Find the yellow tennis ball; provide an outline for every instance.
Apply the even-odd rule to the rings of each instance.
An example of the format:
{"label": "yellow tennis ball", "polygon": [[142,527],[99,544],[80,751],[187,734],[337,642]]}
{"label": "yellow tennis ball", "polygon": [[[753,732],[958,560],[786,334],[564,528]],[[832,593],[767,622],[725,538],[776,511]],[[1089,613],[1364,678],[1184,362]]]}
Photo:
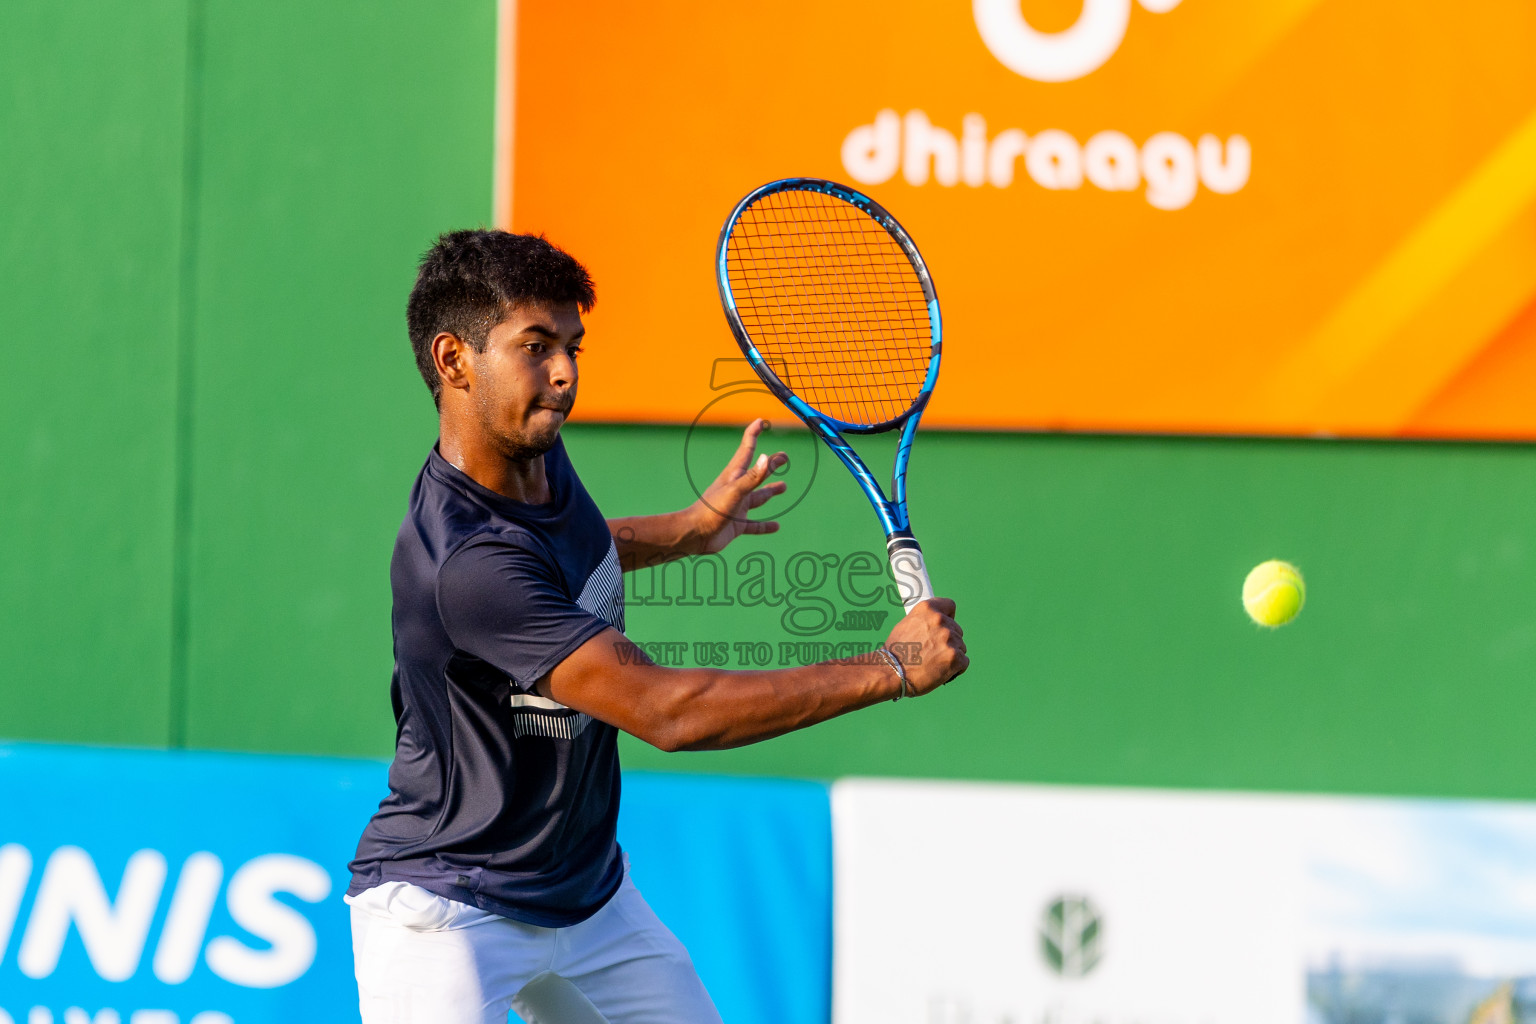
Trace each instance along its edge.
{"label": "yellow tennis ball", "polygon": [[1269,560],[1260,564],[1250,571],[1245,580],[1242,591],[1243,604],[1250,617],[1258,624],[1272,628],[1284,625],[1296,617],[1305,603],[1306,589],[1303,577],[1295,566],[1281,560]]}

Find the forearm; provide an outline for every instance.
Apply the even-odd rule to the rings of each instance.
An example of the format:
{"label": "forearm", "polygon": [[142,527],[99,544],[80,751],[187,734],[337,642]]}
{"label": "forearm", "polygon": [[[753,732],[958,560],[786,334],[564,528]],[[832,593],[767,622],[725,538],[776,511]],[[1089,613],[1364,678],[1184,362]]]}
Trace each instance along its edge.
{"label": "forearm", "polygon": [[774,737],[895,697],[901,690],[900,679],[884,657],[864,657],[784,669],[736,672],[710,668],[685,669],[657,667],[621,634],[610,629],[591,640],[540,682],[540,693],[615,726],[663,750],[726,749]]}
{"label": "forearm", "polygon": [[691,507],[675,512],[655,515],[628,517],[608,520],[607,525],[613,537],[623,571],[635,571],[701,552],[704,540],[698,533],[697,517]]}
{"label": "forearm", "polygon": [[900,692],[899,678],[883,659],[877,662],[831,662],[790,669],[750,672],[697,669],[670,671],[685,678],[670,680],[672,719],[658,723],[669,750],[717,750],[742,746],[788,733],[890,699]]}

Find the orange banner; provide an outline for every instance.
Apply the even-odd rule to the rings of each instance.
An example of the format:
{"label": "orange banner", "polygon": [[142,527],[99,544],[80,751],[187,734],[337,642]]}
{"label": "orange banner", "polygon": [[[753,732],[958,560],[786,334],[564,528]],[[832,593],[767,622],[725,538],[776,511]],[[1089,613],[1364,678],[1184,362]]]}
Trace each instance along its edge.
{"label": "orange banner", "polygon": [[502,32],[505,130],[498,134],[499,216],[517,230],[543,232],[588,264],[597,282],[578,418],[691,422],[719,397],[717,360],[738,355],[716,297],[712,260],[719,227],[735,201],[759,183],[796,174],[836,179],[865,190],[901,219],[931,266],[945,318],[945,363],[927,425],[1029,429],[1536,438],[1536,8],[1527,0],[1452,6],[1420,0],[975,0],[971,3],[847,0],[795,6],[757,2],[578,3],[524,0]]}

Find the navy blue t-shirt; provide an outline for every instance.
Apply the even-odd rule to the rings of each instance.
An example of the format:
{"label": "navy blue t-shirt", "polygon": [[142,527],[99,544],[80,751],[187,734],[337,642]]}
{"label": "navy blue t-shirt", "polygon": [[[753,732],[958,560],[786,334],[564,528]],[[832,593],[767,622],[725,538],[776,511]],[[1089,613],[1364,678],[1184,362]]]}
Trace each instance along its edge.
{"label": "navy blue t-shirt", "polygon": [[390,790],[359,841],[349,895],[389,880],[409,882],[451,899],[530,924],[561,928],[586,919],[612,897],[623,877],[615,833],[621,786],[614,727],[531,692],[535,683],[588,640],[610,626],[623,631],[622,568],[603,517],[577,477],[561,441],[544,458],[552,499],[548,505],[522,504],[481,486],[432,451],[413,488],[391,562],[395,667],[391,692],[397,727],[397,751],[389,773]]}

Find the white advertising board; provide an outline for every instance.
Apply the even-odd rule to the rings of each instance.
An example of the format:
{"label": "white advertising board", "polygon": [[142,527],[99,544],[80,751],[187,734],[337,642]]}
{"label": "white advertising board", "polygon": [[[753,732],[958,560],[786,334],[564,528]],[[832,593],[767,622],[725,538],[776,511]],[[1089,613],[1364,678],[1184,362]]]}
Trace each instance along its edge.
{"label": "white advertising board", "polygon": [[1412,1021],[1418,1024],[1511,1024],[1536,1010],[1536,807],[1510,804],[864,780],[845,780],[834,785],[835,913],[834,1024],[1334,1024],[1365,1021]]}

